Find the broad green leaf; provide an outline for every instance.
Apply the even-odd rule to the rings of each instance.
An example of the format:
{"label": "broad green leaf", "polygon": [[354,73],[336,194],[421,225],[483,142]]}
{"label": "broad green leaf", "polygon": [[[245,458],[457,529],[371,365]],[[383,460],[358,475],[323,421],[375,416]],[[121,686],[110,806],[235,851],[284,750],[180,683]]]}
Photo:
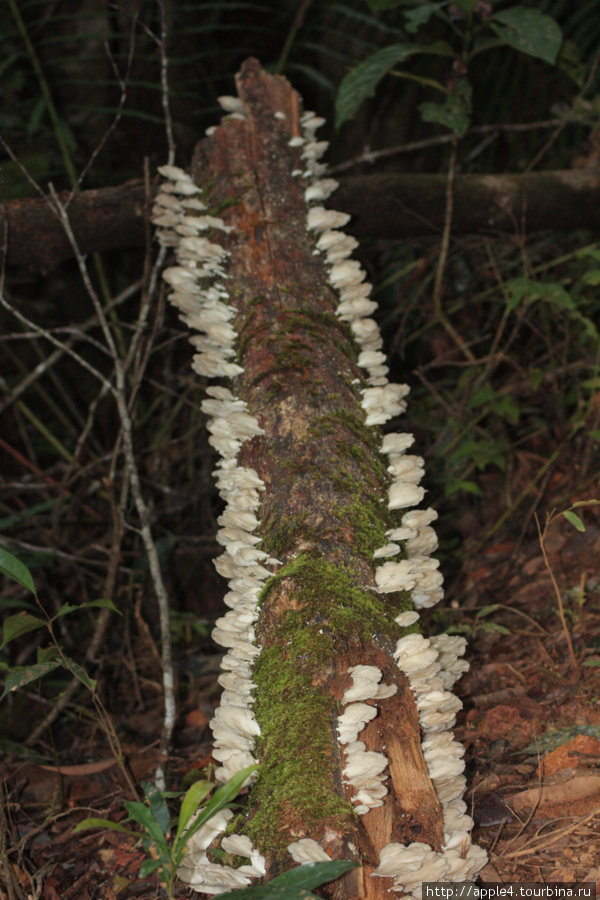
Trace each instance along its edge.
{"label": "broad green leaf", "polygon": [[471,102],[472,90],[470,85],[466,79],[460,79],[452,93],[448,95],[443,103],[428,102],[420,104],[419,109],[423,121],[441,124],[448,128],[459,137],[465,134],[470,125]]}
{"label": "broad green leaf", "polygon": [[572,504],[572,508],[576,508],[584,506],[591,506],[600,505],[600,500],[592,499],[577,501]]}
{"label": "broad green leaf", "polygon": [[554,19],[538,10],[515,6],[495,13],[490,24],[496,34],[507,44],[517,50],[553,65],[557,62],[563,39],[561,29]]}
{"label": "broad green leaf", "polygon": [[562,513],[563,517],[579,531],[581,532],[585,532],[585,526],[580,517],[576,514],[570,510],[567,510]]}
{"label": "broad green leaf", "polygon": [[164,835],[168,835],[171,828],[171,823],[169,810],[161,791],[153,784],[149,782],[141,782],[149,805],[150,811],[161,829]]}
{"label": "broad green leaf", "polygon": [[2,634],[2,642],[0,645],[1,650],[6,644],[22,635],[46,626],[46,621],[38,617],[33,616],[26,612],[22,612],[9,617],[4,624]]}
{"label": "broad green leaf", "polygon": [[35,586],[29,569],[16,557],[4,548],[0,547],[0,574],[4,574],[23,586],[35,594]]}
{"label": "broad green leaf", "polygon": [[75,833],[93,828],[103,828],[131,835],[138,838],[139,834],[119,824],[103,818],[91,817],[80,821],[73,829],[73,833]]}
{"label": "broad green leaf", "polygon": [[54,660],[30,666],[14,667],[10,669],[5,681],[5,687],[4,691],[0,697],[0,701],[9,693],[43,677],[62,665],[61,661]]}
{"label": "broad green leaf", "polygon": [[356,867],[358,863],[348,860],[336,860],[331,862],[311,863],[295,867],[265,884],[247,888],[238,889],[219,895],[221,900],[308,900],[316,897],[309,892],[314,888],[338,878],[350,869]]}
{"label": "broad green leaf", "polygon": [[595,668],[600,667],[600,659],[591,659],[583,661],[582,666],[585,667]]}
{"label": "broad green leaf", "polygon": [[130,817],[140,824],[147,834],[156,844],[158,848],[168,855],[168,847],[163,833],[160,826],[154,817],[150,809],[143,803],[136,801],[125,801],[124,805]]}
{"label": "broad green leaf", "polygon": [[177,831],[175,837],[175,843],[202,802],[215,786],[208,781],[197,781],[189,788],[184,796],[182,801],[179,815]]}
{"label": "broad green leaf", "polygon": [[352,118],[365,100],[373,95],[379,82],[396,64],[405,60],[421,51],[417,44],[401,43],[383,48],[365,60],[349,72],[341,82],[336,100],[336,128],[340,127],[343,123]]}

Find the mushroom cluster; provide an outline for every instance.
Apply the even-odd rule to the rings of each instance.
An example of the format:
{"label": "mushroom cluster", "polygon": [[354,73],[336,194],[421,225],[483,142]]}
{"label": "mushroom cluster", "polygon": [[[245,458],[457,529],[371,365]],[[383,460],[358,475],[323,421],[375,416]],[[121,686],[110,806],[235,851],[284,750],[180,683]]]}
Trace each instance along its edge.
{"label": "mushroom cluster", "polygon": [[[409,634],[398,641],[394,656],[400,669],[407,675],[419,709],[423,754],[437,796],[443,808],[444,849],[438,853],[425,844],[414,843],[408,846],[392,843],[382,849],[375,876],[394,878],[394,890],[403,890],[420,897],[422,881],[467,881],[475,876],[487,860],[485,851],[471,844],[470,833],[473,824],[462,798],[465,788],[463,750],[451,730],[462,703],[449,690],[469,665],[461,658],[467,642],[462,638],[445,635],[427,640],[420,634]],[[419,485],[425,469],[422,457],[406,454],[414,442],[414,436],[402,433],[388,433],[382,438],[381,453],[387,456],[389,477],[388,508],[403,511],[400,527],[387,531],[388,543],[374,552],[376,586],[379,593],[409,591],[415,609],[401,613],[394,621],[403,628],[417,623],[420,609],[431,607],[443,597],[439,561],[430,557],[437,547],[436,532],[429,526],[438,516],[433,509],[413,509],[423,501],[425,490]],[[389,383],[379,327],[370,316],[376,308],[364,270],[349,258],[357,243],[336,229],[346,224],[346,215],[310,203],[321,199],[320,183],[330,186],[330,180],[320,182],[315,176],[305,194],[308,205],[307,228],[317,234],[316,247],[324,256],[330,283],[339,294],[338,317],[349,324],[359,348],[358,363],[367,372],[367,385],[361,390],[367,425],[381,425],[404,412],[408,386]],[[372,666],[357,666],[350,670],[354,684],[345,694],[341,704],[348,704],[338,720],[338,736],[345,750],[344,780],[354,788],[354,809],[362,815],[382,803],[387,791],[384,783],[387,761],[384,754],[366,751],[364,742],[359,740],[360,731],[376,714],[376,707],[356,700],[379,699],[392,694],[379,693],[380,670]]]}
{"label": "mushroom cluster", "polygon": [[[268,567],[278,562],[256,547],[260,539],[253,533],[259,524],[256,515],[264,485],[254,469],[238,465],[237,457],[244,441],[263,433],[257,419],[248,412],[246,404],[224,386],[209,386],[202,407],[208,418],[209,443],[221,454],[215,473],[216,481],[226,506],[220,518],[217,539],[225,550],[216,562],[216,569],[229,580],[230,589],[224,600],[231,610],[217,621],[212,637],[227,649],[218,681],[224,689],[211,726],[215,743],[213,755],[221,764],[215,775],[224,782],[243,769],[254,764],[253,748],[260,729],[252,708],[252,664],[259,652],[254,635],[259,593],[273,571]],[[206,213],[200,190],[183,170],[169,165],[158,169],[165,180],[154,203],[153,218],[161,244],[174,247],[178,265],[164,271],[163,276],[172,289],[170,296],[188,327],[201,333],[190,339],[199,352],[194,358],[193,367],[200,375],[232,377],[244,371],[232,359],[237,335],[232,324],[236,310],[229,304],[223,264],[228,252],[203,234],[229,230],[223,221]],[[265,874],[265,860],[245,836],[223,837],[220,846],[227,852],[250,859],[250,863],[236,868],[210,862],[206,850],[225,829],[232,812],[225,809],[205,823],[190,839],[179,876],[197,890],[210,895],[249,885],[251,879]]]}
{"label": "mushroom cluster", "polygon": [[371,700],[382,700],[393,696],[397,691],[397,685],[380,684],[382,673],[378,667],[370,665],[359,665],[349,668],[348,673],[352,679],[352,686],[346,689],[340,703],[347,708],[338,718],[338,738],[345,751],[344,782],[354,789],[352,800],[355,812],[363,816],[373,808],[383,805],[383,798],[387,795],[388,791],[384,783],[386,776],[384,772],[388,765],[388,760],[385,754],[373,751],[367,751],[365,743],[357,738],[367,722],[377,717],[378,712],[377,707],[360,701]]}

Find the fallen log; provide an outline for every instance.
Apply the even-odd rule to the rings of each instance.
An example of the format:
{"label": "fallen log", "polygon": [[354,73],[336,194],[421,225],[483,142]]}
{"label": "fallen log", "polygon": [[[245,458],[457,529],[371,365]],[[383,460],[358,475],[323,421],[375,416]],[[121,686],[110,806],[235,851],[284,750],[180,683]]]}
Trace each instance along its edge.
{"label": "fallen log", "polygon": [[[160,169],[167,180],[156,200],[153,217],[163,243],[174,248],[179,264],[163,273],[186,324],[196,330],[194,368],[201,376],[228,378],[227,386],[207,387],[210,441],[222,456],[215,475],[226,506],[217,540],[226,548],[216,567],[230,582],[229,613],[217,622],[213,638],[228,648],[220,678],[224,693],[212,724],[220,781],[259,761],[244,815],[221,814],[195,834],[179,875],[197,890],[213,894],[312,860],[353,859],[361,865],[330,888],[334,900],[384,900],[390,889],[418,894],[422,881],[468,881],[482,866],[486,854],[470,844],[471,821],[464,803],[463,751],[450,731],[461,702],[448,690],[464,670],[462,638],[424,638],[419,629],[419,611],[441,599],[441,577],[430,554],[436,545],[432,510],[409,510],[423,499],[421,457],[406,454],[414,439],[408,434],[381,434],[380,425],[402,414],[407,387],[390,383],[364,271],[349,257],[357,242],[338,230],[349,217],[320,205],[336,187],[318,160],[326,147],[314,137],[321,120],[302,110],[300,99],[284,79],[265,74],[255,60],[248,60],[237,78],[239,98],[223,98],[231,114],[196,148],[190,175],[170,165]],[[216,849],[227,852],[227,865],[210,855]]]}
{"label": "fallen log", "polygon": [[[566,170],[523,174],[457,175],[454,182],[453,234],[524,234],[547,230],[600,229],[600,175],[594,171],[574,171]],[[341,178],[335,206],[352,216],[350,232],[360,238],[391,240],[440,235],[443,229],[446,197],[446,175],[442,174],[376,174]],[[84,191],[71,197],[68,209],[72,229],[82,253],[116,250],[145,245],[148,208],[158,190],[153,184],[148,195],[142,180],[132,180],[119,186]],[[24,198],[5,202],[0,207],[0,227],[7,237],[6,252],[0,251],[7,266],[24,266],[46,272],[74,255],[61,223],[45,200]],[[59,194],[63,204],[69,200],[70,192]]]}

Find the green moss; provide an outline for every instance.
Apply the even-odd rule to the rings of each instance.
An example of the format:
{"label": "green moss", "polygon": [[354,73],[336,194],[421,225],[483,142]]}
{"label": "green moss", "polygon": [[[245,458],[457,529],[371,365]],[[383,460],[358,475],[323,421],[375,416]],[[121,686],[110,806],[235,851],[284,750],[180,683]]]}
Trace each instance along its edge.
{"label": "green moss", "polygon": [[331,725],[335,702],[331,696],[310,682],[317,658],[331,656],[333,649],[330,638],[320,635],[321,640],[311,640],[309,648],[302,635],[297,635],[292,643],[283,650],[278,646],[263,651],[257,662],[253,676],[258,687],[256,713],[262,724],[262,733],[259,744],[261,763],[258,778],[252,789],[251,805],[258,810],[247,823],[244,830],[262,851],[280,857],[286,852],[290,831],[295,823],[302,824],[303,829],[319,831],[328,825],[339,827],[351,822],[354,816],[351,804],[336,794],[334,784],[335,762],[332,756]]}
{"label": "green moss", "polygon": [[273,370],[279,373],[290,369],[299,372],[314,367],[314,358],[303,351],[310,351],[311,348],[299,341],[294,342],[289,341],[278,345]]}
{"label": "green moss", "polygon": [[309,554],[300,554],[267,582],[261,594],[261,605],[267,604],[272,590],[284,579],[293,578],[295,582],[295,594],[302,598],[302,610],[287,611],[280,616],[277,625],[277,631],[284,641],[298,642],[307,628],[311,631],[314,625],[325,623],[332,634],[338,633],[346,638],[352,633],[367,641],[371,639],[374,631],[387,633],[398,638],[402,632],[394,622],[388,606],[380,595],[364,590],[356,585],[352,572],[347,568]]}
{"label": "green moss", "polygon": [[339,459],[346,459],[355,463],[358,465],[367,483],[372,482],[374,477],[380,484],[385,485],[389,480],[386,468],[381,460],[379,455],[371,454],[367,458],[364,448],[358,444],[342,440],[336,442],[336,448]]}
{"label": "green moss", "polygon": [[380,452],[379,442],[373,429],[366,426],[364,419],[360,414],[352,413],[346,410],[340,409],[322,414],[311,430],[315,437],[320,437],[327,434],[337,434],[341,427],[347,429],[359,441],[370,449],[375,456]]}
{"label": "green moss", "polygon": [[321,675],[330,668],[338,639],[346,641],[354,635],[364,641],[371,641],[374,633],[384,633],[395,639],[403,633],[392,621],[398,610],[391,610],[382,597],[357,586],[350,570],[309,554],[302,554],[288,564],[264,586],[260,602],[267,610],[273,593],[285,579],[294,579],[294,597],[301,598],[302,608],[282,611],[269,634],[269,646],[263,650],[255,665],[253,679],[257,686],[256,712],[262,732],[258,747],[261,763],[257,781],[251,790],[250,807],[256,811],[243,829],[263,851],[279,858],[285,851],[294,822],[302,823],[302,828],[319,834],[328,824],[336,827],[349,825],[355,817],[351,805],[335,792],[335,776],[337,761],[332,754],[332,723],[337,704],[330,693],[323,689]]}
{"label": "green moss", "polygon": [[374,551],[388,543],[385,533],[388,526],[383,516],[384,510],[380,502],[369,494],[347,504],[340,503],[334,507],[333,513],[338,520],[349,521],[356,544],[362,555],[372,561]]}

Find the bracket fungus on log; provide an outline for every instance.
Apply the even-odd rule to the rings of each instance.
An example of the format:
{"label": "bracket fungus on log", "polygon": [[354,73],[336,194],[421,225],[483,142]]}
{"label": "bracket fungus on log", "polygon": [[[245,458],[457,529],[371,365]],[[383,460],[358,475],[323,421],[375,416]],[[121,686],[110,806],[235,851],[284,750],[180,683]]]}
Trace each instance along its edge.
{"label": "bracket fungus on log", "polygon": [[[427,640],[419,631],[419,611],[442,597],[439,564],[428,555],[436,548],[432,509],[412,510],[423,498],[423,459],[408,453],[414,438],[401,432],[382,435],[380,426],[404,412],[407,386],[390,384],[365,272],[350,256],[357,243],[339,230],[349,217],[321,205],[336,188],[320,159],[327,146],[314,136],[323,120],[302,109],[300,98],[284,78],[266,75],[255,60],[247,60],[237,78],[238,98],[222,98],[227,117],[196,148],[190,175],[170,165],[159,170],[165,179],[153,209],[160,242],[174,248],[178,263],[163,274],[186,324],[196,331],[194,369],[203,376],[228,380],[207,388],[210,442],[221,454],[215,477],[226,504],[217,538],[226,549],[215,565],[229,581],[228,613],[217,622],[213,638],[227,649],[219,679],[224,691],[212,724],[220,781],[258,761],[244,815],[224,811],[192,838],[179,876],[198,891],[214,895],[306,862],[349,857],[361,865],[328,889],[332,898],[384,898],[390,890],[420,895],[422,881],[466,881],[477,875],[486,855],[470,841],[471,822],[464,802],[463,749],[450,732],[461,703],[449,690],[464,670],[464,639],[445,635]],[[229,866],[210,855],[215,847],[231,855]]]}

